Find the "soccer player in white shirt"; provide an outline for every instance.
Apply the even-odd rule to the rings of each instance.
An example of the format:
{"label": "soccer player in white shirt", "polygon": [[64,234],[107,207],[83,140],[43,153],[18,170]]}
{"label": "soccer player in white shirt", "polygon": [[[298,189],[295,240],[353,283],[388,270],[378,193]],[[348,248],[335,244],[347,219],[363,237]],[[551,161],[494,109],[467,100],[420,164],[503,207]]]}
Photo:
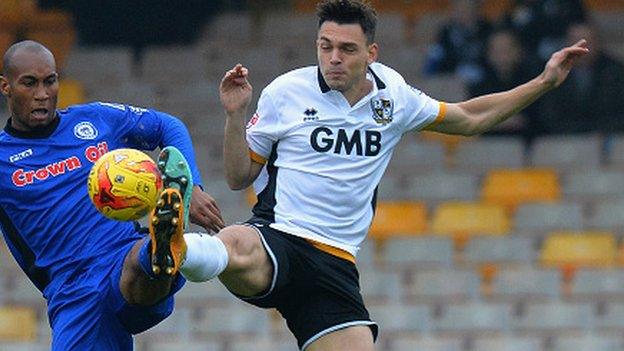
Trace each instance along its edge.
{"label": "soccer player in white shirt", "polygon": [[246,125],[246,114],[252,95],[247,69],[239,64],[225,74],[220,87],[221,100],[227,115],[224,146],[226,176],[231,189],[244,189],[253,183],[259,200],[253,211],[255,216],[246,224],[230,226],[216,235],[203,253],[188,252],[182,272],[189,280],[202,281],[217,276],[231,292],[248,302],[260,307],[277,308],[284,317],[302,350],[315,351],[319,350],[362,351],[373,350],[378,327],[370,319],[360,295],[355,259],[359,244],[364,240],[373,215],[376,187],[402,134],[409,131],[430,130],[449,134],[476,135],[507,119],[564,81],[576,60],[588,52],[585,40],[554,53],[541,74],[532,80],[509,91],[484,96],[458,103],[439,102],[410,87],[395,70],[376,62],[379,47],[374,41],[376,14],[370,6],[355,0],[325,0],[318,6],[319,26],[317,41],[318,66],[298,69],[280,76],[263,90],[256,113]]}

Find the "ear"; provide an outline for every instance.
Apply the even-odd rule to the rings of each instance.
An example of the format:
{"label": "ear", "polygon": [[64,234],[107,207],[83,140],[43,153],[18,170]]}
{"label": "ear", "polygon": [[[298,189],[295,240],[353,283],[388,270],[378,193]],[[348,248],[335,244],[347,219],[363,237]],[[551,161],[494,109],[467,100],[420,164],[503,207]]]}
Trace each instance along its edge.
{"label": "ear", "polygon": [[368,46],[368,56],[367,63],[370,64],[376,61],[378,57],[378,45],[377,43],[373,43]]}
{"label": "ear", "polygon": [[0,75],[0,94],[1,92],[3,96],[10,97],[10,85],[8,81],[5,76]]}

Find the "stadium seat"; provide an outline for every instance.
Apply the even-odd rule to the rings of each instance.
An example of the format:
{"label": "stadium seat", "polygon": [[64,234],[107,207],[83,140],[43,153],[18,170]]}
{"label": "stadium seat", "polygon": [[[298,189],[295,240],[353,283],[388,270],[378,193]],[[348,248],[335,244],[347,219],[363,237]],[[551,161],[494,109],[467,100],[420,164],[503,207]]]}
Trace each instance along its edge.
{"label": "stadium seat", "polygon": [[407,186],[403,189],[403,193],[409,198],[419,201],[425,201],[429,206],[434,206],[442,202],[454,200],[465,201],[476,201],[478,197],[479,181],[479,177],[473,174],[458,172],[436,172],[426,173],[413,178],[407,182]]}
{"label": "stadium seat", "polygon": [[176,306],[172,314],[154,327],[149,330],[149,334],[156,338],[165,339],[175,337],[180,337],[185,339],[189,339],[193,330],[193,308],[191,308]]}
{"label": "stadium seat", "polygon": [[418,142],[413,139],[405,138],[396,146],[393,157],[388,165],[387,174],[391,175],[396,178],[412,178],[417,174],[443,170],[445,166],[445,152],[443,144],[433,143]]}
{"label": "stadium seat", "polygon": [[530,265],[537,258],[537,253],[532,238],[519,236],[505,236],[501,237],[495,236],[485,236],[483,237],[477,237],[470,239],[465,248],[463,254],[463,261],[468,264],[475,265],[488,263],[507,264],[521,264]]}
{"label": "stadium seat", "polygon": [[581,204],[564,202],[562,203],[540,203],[526,204],[522,205],[518,208],[514,217],[515,226],[515,230],[521,233],[542,236],[553,230],[581,230],[583,227],[583,213]]}
{"label": "stadium seat", "polygon": [[73,105],[81,104],[86,102],[86,98],[84,88],[81,82],[77,80],[71,79],[61,79],[59,82],[58,107],[61,109],[63,109]]}
{"label": "stadium seat", "polygon": [[443,237],[421,236],[413,238],[393,238],[386,241],[382,249],[381,259],[384,264],[395,267],[412,268],[420,269],[429,267],[442,267],[447,268],[452,266],[454,251],[452,240]]}
{"label": "stadium seat", "polygon": [[169,351],[173,350],[196,351],[217,351],[224,350],[221,346],[221,344],[215,341],[206,341],[193,339],[189,340],[189,339],[176,338],[174,339],[165,339],[156,341],[151,344],[148,350],[151,351]]}
{"label": "stadium seat", "polygon": [[408,305],[393,303],[395,304],[372,305],[367,307],[370,313],[371,319],[384,329],[385,332],[392,333],[398,333],[403,332],[407,333],[422,332],[426,332],[430,330],[431,326],[431,308],[426,305]]}
{"label": "stadium seat", "polygon": [[457,149],[453,158],[453,165],[456,169],[473,170],[484,172],[495,168],[516,169],[524,167],[524,143],[522,139],[511,137],[480,137],[461,144]]}
{"label": "stadium seat", "polygon": [[222,306],[233,302],[236,303],[237,299],[226,289],[220,281],[216,280],[212,280],[201,284],[190,283],[185,285],[184,289],[176,294],[176,306],[189,307],[189,308],[200,307],[211,305]]}
{"label": "stadium seat", "polygon": [[222,335],[240,335],[257,336],[265,334],[270,330],[270,317],[268,311],[247,305],[237,304],[232,304],[224,306],[207,307],[203,309],[201,314],[194,324],[195,331],[203,335],[211,335],[215,336]]}
{"label": "stadium seat", "polygon": [[430,231],[435,234],[446,235],[453,237],[458,248],[462,248],[468,238],[475,235],[505,235],[510,231],[511,225],[510,221],[505,211],[504,207],[496,204],[487,204],[471,202],[445,202],[438,206],[435,210],[431,220]]}
{"label": "stadium seat", "polygon": [[606,305],[604,313],[600,314],[596,317],[595,326],[597,330],[618,332],[619,334],[624,328],[624,303],[611,303]]}
{"label": "stadium seat", "polygon": [[[293,339],[284,340],[280,338],[264,337],[258,338],[240,340],[234,340],[229,343],[229,350],[244,351],[297,351],[298,349],[296,343]],[[204,351],[210,351],[213,349],[205,348]],[[179,349],[185,351],[185,349]]]}
{"label": "stadium seat", "polygon": [[[13,34],[11,32],[7,31],[3,28],[1,29],[0,30],[0,52],[4,53],[13,43],[15,39]],[[0,60],[0,72],[2,72],[3,66],[2,60]],[[0,16],[0,21],[2,21],[1,17]]]}
{"label": "stadium seat", "polygon": [[579,269],[576,273],[571,283],[570,298],[589,302],[598,300],[603,301],[624,301],[624,272],[618,269]]}
{"label": "stadium seat", "polygon": [[588,231],[584,232],[558,231],[551,233],[546,239],[541,250],[540,257],[540,263],[547,267],[564,267],[570,265],[576,267],[612,267],[616,262],[616,240],[612,233],[608,232],[594,232]]}
{"label": "stadium seat", "polygon": [[480,283],[478,273],[468,270],[444,269],[430,269],[417,271],[412,274],[410,281],[406,288],[406,298],[419,302],[429,302],[434,303],[445,302],[461,302],[476,299],[479,295]]}
{"label": "stadium seat", "polygon": [[50,342],[24,342],[26,341],[18,342],[6,342],[0,340],[0,350],[5,351],[50,351]]}
{"label": "stadium seat", "polygon": [[589,217],[587,221],[587,227],[600,230],[609,230],[618,233],[624,233],[624,197],[623,199],[599,201],[593,208],[593,212]]}
{"label": "stadium seat", "polygon": [[579,303],[565,303],[557,301],[548,302],[528,303],[525,308],[522,314],[512,320],[512,329],[516,332],[548,335],[554,333],[577,332],[591,329],[594,324],[594,318],[593,307],[591,304]]}
{"label": "stadium seat", "polygon": [[[87,89],[97,91],[98,86],[104,91],[110,91],[114,94],[114,90],[120,84],[124,83],[129,84],[134,79],[132,75],[133,70],[132,55],[131,49],[127,47],[121,47],[108,46],[104,47],[77,47],[70,52],[62,75],[65,77],[79,80],[85,84]],[[112,99],[103,99],[106,101],[117,102],[118,100],[114,98]],[[142,102],[147,105],[150,101]]]}
{"label": "stadium seat", "polygon": [[449,337],[433,336],[429,334],[425,334],[421,336],[409,335],[398,335],[391,340],[391,348],[386,350],[399,351],[463,351],[463,340],[459,337]]}
{"label": "stadium seat", "polygon": [[490,292],[489,298],[495,300],[515,302],[530,301],[549,301],[556,300],[560,296],[561,276],[558,270],[550,269],[538,269],[528,266],[523,267],[503,268],[497,273],[492,282],[492,288]]}
{"label": "stadium seat", "polygon": [[621,336],[613,335],[603,335],[587,332],[585,332],[580,335],[562,335],[556,338],[555,339],[552,351],[568,351],[572,350],[577,351],[609,351],[622,350],[624,346],[624,340]]}
{"label": "stadium seat", "polygon": [[537,169],[527,168],[525,169],[502,169],[489,171],[485,177],[481,191],[481,199],[487,203],[498,204],[504,206],[508,210],[510,214],[514,212],[517,206],[525,203],[536,202],[553,202],[558,201],[561,197],[561,191],[558,177],[556,172],[552,169]]}
{"label": "stadium seat", "polygon": [[558,299],[560,295],[561,276],[559,271],[555,269],[538,269],[527,266],[522,267],[501,268],[493,279],[491,293],[489,297],[494,300],[514,302],[531,301],[553,301]]}
{"label": "stadium seat", "polygon": [[500,333],[508,330],[512,313],[512,309],[510,305],[499,303],[490,303],[472,302],[465,304],[445,304],[442,308],[441,316],[433,319],[433,330],[437,333],[455,333],[463,335],[469,334],[476,335],[486,333]]}
{"label": "stadium seat", "polygon": [[534,260],[537,255],[537,253],[533,246],[533,241],[531,237],[509,236],[485,236],[472,238],[463,250],[462,263],[478,268],[481,274],[482,289],[483,293],[488,294],[491,287],[491,283],[501,266],[516,265],[530,265]]}
{"label": "stadium seat", "polygon": [[[206,54],[198,47],[182,45],[172,45],[170,46],[161,46],[151,47],[145,51],[141,67],[142,77],[156,84],[175,84],[181,81],[192,82],[201,81],[205,79],[208,64]],[[223,73],[229,68],[223,68]],[[167,66],[167,70],[162,68]]]}
{"label": "stadium seat", "polygon": [[543,351],[542,345],[543,343],[541,338],[528,336],[515,336],[506,334],[501,336],[477,336],[473,341],[473,345],[471,350],[478,351]]}
{"label": "stadium seat", "polygon": [[597,169],[593,170],[575,171],[570,173],[562,179],[563,187],[563,195],[566,200],[587,202],[592,203],[599,201],[620,198],[624,198],[624,171],[603,171]]}
{"label": "stadium seat", "polygon": [[400,272],[387,270],[383,270],[373,267],[369,267],[360,271],[360,277],[359,281],[360,285],[360,290],[366,303],[382,303],[386,302],[399,301],[402,296],[402,287],[403,289],[402,278]]}
{"label": "stadium seat", "polygon": [[598,169],[601,163],[602,145],[602,141],[600,137],[595,135],[569,136],[557,135],[559,136],[546,136],[538,138],[534,141],[531,155],[531,160],[530,164],[535,167],[552,167],[560,171],[569,171],[575,169]]}
{"label": "stadium seat", "polygon": [[37,334],[37,317],[34,309],[26,307],[5,305],[0,307],[0,341],[35,341]]}
{"label": "stadium seat", "polygon": [[410,236],[425,233],[427,222],[427,209],[424,203],[416,202],[400,201],[388,202],[384,201],[377,204],[372,224],[369,232],[370,238],[377,240],[382,241],[395,236]]}

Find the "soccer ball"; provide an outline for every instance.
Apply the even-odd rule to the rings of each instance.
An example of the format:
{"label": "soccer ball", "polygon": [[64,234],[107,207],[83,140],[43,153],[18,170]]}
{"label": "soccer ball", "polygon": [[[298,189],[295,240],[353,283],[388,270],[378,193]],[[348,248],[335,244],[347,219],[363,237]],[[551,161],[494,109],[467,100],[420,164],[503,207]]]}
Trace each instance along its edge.
{"label": "soccer ball", "polygon": [[106,217],[121,221],[130,221],[142,218],[155,207],[163,185],[161,175],[154,161],[146,154],[140,151],[132,149],[116,149],[105,154],[96,161],[90,172],[87,183],[89,196],[96,208]]}

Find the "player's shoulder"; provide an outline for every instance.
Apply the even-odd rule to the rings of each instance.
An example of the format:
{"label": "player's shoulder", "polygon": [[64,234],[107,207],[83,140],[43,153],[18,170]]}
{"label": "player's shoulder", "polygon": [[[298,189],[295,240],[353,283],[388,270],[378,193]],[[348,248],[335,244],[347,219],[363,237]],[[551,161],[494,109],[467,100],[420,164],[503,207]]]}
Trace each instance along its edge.
{"label": "player's shoulder", "polygon": [[307,66],[305,67],[297,68],[282,74],[274,79],[273,81],[266,86],[264,90],[268,92],[272,92],[276,90],[280,90],[285,88],[292,92],[295,87],[301,89],[312,85],[316,80],[318,70],[318,66]]}
{"label": "player's shoulder", "polygon": [[369,70],[383,82],[386,86],[390,86],[392,88],[399,86],[405,86],[406,82],[403,76],[399,72],[392,68],[382,63],[378,62],[374,62],[369,65]]}

